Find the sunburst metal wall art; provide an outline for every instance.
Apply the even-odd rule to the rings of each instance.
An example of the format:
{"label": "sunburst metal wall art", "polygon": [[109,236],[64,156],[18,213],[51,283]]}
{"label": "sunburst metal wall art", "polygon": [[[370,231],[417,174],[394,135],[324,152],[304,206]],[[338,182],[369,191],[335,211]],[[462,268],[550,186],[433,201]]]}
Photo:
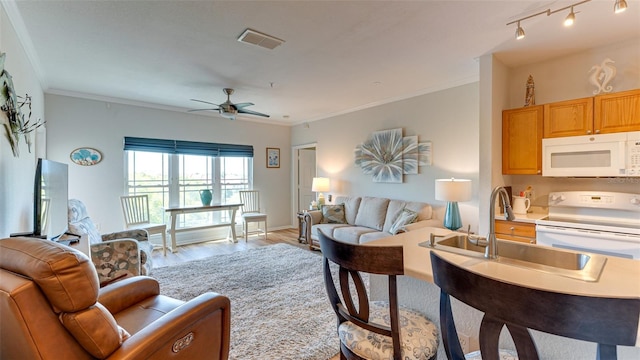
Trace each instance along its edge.
{"label": "sunburst metal wall art", "polygon": [[371,137],[364,143],[357,146],[355,150],[355,164],[363,169],[364,174],[372,174],[374,182],[395,183],[403,183],[403,174],[418,174],[418,167],[431,165],[431,142],[418,143],[418,136],[402,137],[402,128],[394,129],[374,132]]}

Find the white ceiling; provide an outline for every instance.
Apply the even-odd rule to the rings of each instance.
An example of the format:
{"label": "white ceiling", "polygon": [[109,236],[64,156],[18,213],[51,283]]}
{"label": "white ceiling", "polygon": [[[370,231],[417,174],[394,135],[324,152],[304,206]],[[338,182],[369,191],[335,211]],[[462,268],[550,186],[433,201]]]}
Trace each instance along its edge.
{"label": "white ceiling", "polygon": [[[569,10],[548,16],[544,14],[522,22],[527,38],[518,41],[514,39],[515,26],[506,23],[549,8],[558,9],[579,1],[235,1],[85,0],[81,1],[19,0],[2,1],[40,76],[45,92],[146,103],[180,111],[203,107],[190,98],[220,103],[226,100],[221,88],[230,87],[236,89],[231,102],[254,102],[249,110],[270,114],[268,121],[281,124],[297,124],[476,81],[479,75],[478,57],[494,52],[504,64],[514,67],[576,52],[640,36],[640,0],[627,0],[630,9],[618,16],[613,13],[614,0],[594,0],[576,7],[576,24],[566,29],[561,24]],[[237,42],[237,38],[247,27],[285,40],[284,44],[272,50]],[[238,116],[238,120],[262,120],[254,116]],[[214,112],[198,112],[226,121]]]}

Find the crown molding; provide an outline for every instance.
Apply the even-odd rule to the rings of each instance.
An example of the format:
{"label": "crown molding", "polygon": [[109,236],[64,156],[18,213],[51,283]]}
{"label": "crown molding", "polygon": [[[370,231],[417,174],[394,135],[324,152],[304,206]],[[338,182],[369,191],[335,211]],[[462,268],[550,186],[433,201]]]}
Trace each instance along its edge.
{"label": "crown molding", "polygon": [[27,57],[33,68],[36,76],[43,90],[48,89],[48,83],[35,48],[27,30],[15,0],[1,0],[0,3],[6,12],[7,16],[13,27],[20,44],[25,52]]}

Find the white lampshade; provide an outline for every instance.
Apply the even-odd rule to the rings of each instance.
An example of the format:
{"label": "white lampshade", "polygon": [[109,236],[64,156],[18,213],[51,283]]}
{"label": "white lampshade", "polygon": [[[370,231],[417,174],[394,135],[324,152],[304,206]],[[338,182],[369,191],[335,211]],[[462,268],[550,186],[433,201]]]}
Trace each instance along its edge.
{"label": "white lampshade", "polygon": [[314,177],[312,183],[312,191],[315,192],[326,192],[330,191],[330,182],[329,178],[319,177]]}
{"label": "white lampshade", "polygon": [[471,200],[472,192],[471,180],[465,179],[456,179],[453,178],[449,179],[437,179],[435,183],[435,199],[438,200],[452,202],[462,202]]}

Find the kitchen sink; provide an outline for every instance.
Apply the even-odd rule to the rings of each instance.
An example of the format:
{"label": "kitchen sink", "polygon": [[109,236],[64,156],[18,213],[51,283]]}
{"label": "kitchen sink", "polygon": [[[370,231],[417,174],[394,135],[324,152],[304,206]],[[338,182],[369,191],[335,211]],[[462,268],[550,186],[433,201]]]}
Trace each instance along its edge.
{"label": "kitchen sink", "polygon": [[[590,282],[594,282],[598,280],[607,258],[597,254],[577,252],[512,241],[497,239],[497,246],[498,258],[491,260],[507,264]],[[452,234],[434,242],[434,246],[430,246],[430,241],[422,242],[420,246],[454,253],[472,257],[485,258],[485,246],[474,244],[468,240],[468,236],[464,234]]]}

